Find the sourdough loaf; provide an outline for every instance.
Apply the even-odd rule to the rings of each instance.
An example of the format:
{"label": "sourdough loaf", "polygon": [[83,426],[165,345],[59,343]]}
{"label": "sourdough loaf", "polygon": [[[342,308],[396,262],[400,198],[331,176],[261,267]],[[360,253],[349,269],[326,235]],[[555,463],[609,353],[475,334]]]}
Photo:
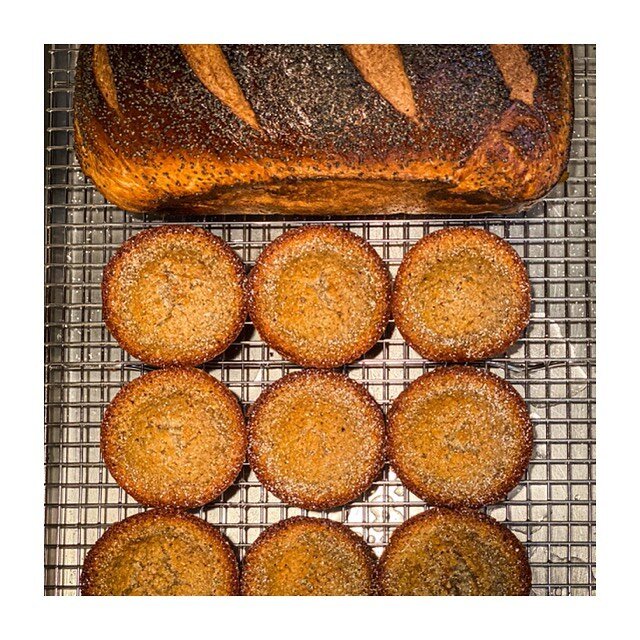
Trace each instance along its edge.
{"label": "sourdough loaf", "polygon": [[569,45],[82,45],[76,75],[74,130],[77,154],[83,169],[109,201],[132,212],[159,210],[204,213],[287,213],[312,214],[517,212],[541,197],[562,177],[567,163],[572,123],[572,59]]}

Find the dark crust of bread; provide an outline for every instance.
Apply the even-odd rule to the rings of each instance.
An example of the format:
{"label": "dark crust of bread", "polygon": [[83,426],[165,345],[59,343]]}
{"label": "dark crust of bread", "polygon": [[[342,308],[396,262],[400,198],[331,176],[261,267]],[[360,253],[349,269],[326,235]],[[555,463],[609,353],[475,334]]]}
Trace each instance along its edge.
{"label": "dark crust of bread", "polygon": [[241,572],[240,590],[242,595],[259,595],[252,593],[251,574],[254,564],[258,562],[257,558],[264,552],[265,544],[284,531],[292,527],[315,527],[346,535],[365,563],[370,585],[369,595],[377,595],[378,584],[377,567],[378,561],[371,547],[357,534],[345,525],[326,518],[317,518],[305,516],[297,516],[280,521],[264,530],[251,546],[247,552],[242,563]]}
{"label": "dark crust of bread", "polygon": [[238,562],[234,551],[228,539],[210,524],[200,518],[176,509],[154,509],[131,516],[110,526],[89,551],[84,561],[80,582],[81,594],[87,596],[100,595],[99,590],[100,555],[108,552],[110,543],[116,539],[129,536],[132,527],[143,522],[152,526],[157,522],[163,521],[182,522],[198,528],[204,538],[221,553],[221,559],[227,566],[226,570],[228,573],[226,582],[225,595],[238,595],[240,583]]}
{"label": "dark crust of bread", "polygon": [[[425,236],[405,254],[397,273],[394,283],[391,302],[392,314],[397,327],[405,341],[424,358],[436,362],[467,362],[483,360],[503,353],[516,342],[529,323],[531,302],[531,287],[526,267],[518,254],[506,241],[494,234],[482,229],[467,227],[453,227],[439,230]],[[487,334],[483,336],[460,336],[456,344],[450,346],[439,335],[429,339],[419,335],[421,329],[403,311],[403,305],[410,310],[414,307],[405,292],[413,276],[412,269],[419,271],[425,260],[425,256],[440,250],[462,249],[468,242],[481,244],[483,255],[509,271],[511,285],[518,291],[519,299],[511,326],[501,331],[486,328]]]}
{"label": "dark crust of bread", "polygon": [[438,518],[446,519],[453,518],[478,522],[485,524],[497,541],[513,550],[517,557],[514,569],[517,574],[518,592],[509,595],[528,596],[531,590],[532,578],[531,570],[526,549],[513,533],[504,525],[487,515],[473,510],[465,509],[454,510],[442,507],[435,507],[410,518],[400,525],[392,534],[388,544],[381,557],[378,565],[379,591],[381,595],[394,595],[390,588],[387,567],[388,560],[391,555],[397,552],[397,547],[403,539],[411,536],[413,529]]}
{"label": "dark crust of bread", "polygon": [[[127,240],[118,250],[104,268],[102,286],[103,319],[110,332],[123,349],[135,357],[150,365],[159,366],[199,365],[212,359],[227,349],[242,330],[247,315],[246,276],[244,266],[241,260],[225,241],[201,228],[185,225],[168,225],[143,230]],[[242,303],[235,311],[232,327],[209,346],[197,353],[187,353],[178,358],[164,356],[161,348],[156,352],[146,352],[134,340],[125,338],[121,329],[121,321],[120,310],[113,307],[112,292],[119,267],[134,253],[145,250],[146,243],[161,243],[163,238],[176,236],[184,238],[192,237],[198,241],[204,240],[222,254],[236,274],[238,286],[242,288]]]}
{"label": "dark crust of bread", "polygon": [[[456,508],[463,507],[475,508],[501,501],[519,482],[527,470],[533,450],[533,429],[526,403],[512,385],[505,380],[489,372],[471,367],[453,366],[438,368],[421,376],[410,384],[394,401],[387,415],[387,448],[390,464],[404,485],[414,494],[429,504],[445,506]],[[455,499],[432,490],[425,486],[417,483],[408,477],[406,468],[398,451],[401,446],[395,429],[398,416],[416,393],[428,393],[431,385],[447,379],[452,384],[457,384],[462,381],[469,385],[470,390],[482,386],[497,396],[496,401],[513,404],[518,423],[513,427],[521,431],[521,447],[517,454],[511,461],[511,472],[505,475],[488,490],[471,495],[462,493],[462,489]],[[450,477],[451,482],[455,484],[456,478]]]}
{"label": "dark crust of bread", "polygon": [[94,68],[93,45],[82,45],[78,58],[74,104],[75,146],[82,168],[108,200],[129,211],[169,210],[200,213],[284,213],[308,215],[343,215],[413,213],[463,213],[514,212],[530,206],[562,178],[567,166],[573,115],[573,63],[570,45],[524,45],[527,68],[520,70],[537,77],[532,105],[514,98],[489,45],[398,45],[416,106],[415,120],[398,111],[365,80],[341,45],[220,45],[233,75],[261,127],[255,128],[243,120],[204,86],[177,45],[106,45],[102,75],[112,80],[108,92],[102,92]]}
{"label": "dark crust of bread", "polygon": [[[106,409],[101,426],[101,452],[106,466],[119,485],[140,504],[157,507],[195,508],[211,502],[231,485],[240,472],[245,459],[248,440],[242,410],[238,400],[224,384],[202,370],[182,367],[178,368],[167,368],[149,372],[125,385],[118,393]],[[120,432],[117,427],[118,414],[132,403],[134,394],[142,389],[153,390],[156,383],[161,381],[165,384],[172,381],[177,386],[187,384],[191,390],[204,383],[221,396],[218,401],[218,410],[222,411],[226,405],[228,421],[235,423],[236,438],[233,443],[229,438],[224,465],[216,468],[209,487],[203,491],[195,487],[188,491],[188,484],[186,480],[181,483],[182,495],[166,490],[159,494],[141,483],[138,473],[118,464],[119,456],[117,451]],[[158,403],[162,402],[163,398],[158,398]]]}
{"label": "dark crust of bread", "polygon": [[[247,428],[249,437],[248,458],[251,467],[262,484],[282,501],[291,505],[312,510],[329,509],[343,505],[363,494],[380,473],[384,464],[386,441],[386,435],[384,415],[375,400],[362,385],[341,373],[307,369],[289,374],[278,380],[265,389],[250,409],[247,421]],[[287,487],[286,479],[272,474],[269,469],[261,464],[256,449],[256,432],[259,427],[260,413],[268,408],[269,401],[298,381],[334,380],[341,385],[346,384],[349,391],[353,391],[358,398],[376,417],[375,428],[379,436],[376,442],[372,438],[369,445],[375,448],[375,453],[369,465],[363,481],[356,485],[345,486],[341,491],[325,499],[311,496],[301,496]],[[352,462],[354,466],[358,461],[358,451],[353,454]]]}
{"label": "dark crust of bread", "polygon": [[[323,369],[335,368],[356,360],[374,346],[383,334],[389,320],[392,282],[388,269],[373,247],[361,237],[340,227],[329,225],[307,225],[286,232],[278,237],[264,249],[249,274],[247,287],[249,292],[248,309],[250,317],[262,339],[284,357],[302,366]],[[295,255],[295,243],[302,238],[306,241],[322,239],[326,245],[341,248],[343,252],[354,251],[362,264],[362,268],[368,268],[378,284],[377,305],[366,332],[362,332],[358,339],[347,342],[347,336],[344,344],[338,344],[331,350],[323,347],[311,355],[302,353],[300,346],[291,341],[287,341],[282,331],[273,326],[264,310],[265,304],[260,299],[268,294],[262,290],[269,272],[273,267],[274,262],[291,254]]]}

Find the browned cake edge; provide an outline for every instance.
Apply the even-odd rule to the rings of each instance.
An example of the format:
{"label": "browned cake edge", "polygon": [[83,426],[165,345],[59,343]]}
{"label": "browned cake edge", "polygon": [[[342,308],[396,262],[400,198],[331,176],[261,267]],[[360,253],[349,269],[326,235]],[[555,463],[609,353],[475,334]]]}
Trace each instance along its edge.
{"label": "browned cake edge", "polygon": [[[210,360],[224,352],[235,340],[243,328],[247,313],[246,275],[243,263],[239,257],[224,240],[202,228],[186,225],[167,225],[143,230],[136,234],[123,243],[104,268],[102,284],[102,309],[103,319],[107,327],[120,346],[128,353],[148,364],[158,367],[188,365],[196,366]],[[164,358],[161,356],[140,358],[140,351],[135,343],[124,338],[118,327],[119,312],[112,303],[111,291],[117,268],[131,253],[144,249],[144,243],[162,241],[163,237],[172,235],[199,236],[222,250],[237,273],[238,281],[243,291],[243,304],[237,311],[232,331],[227,335],[222,347],[214,347],[201,353],[198,357],[186,358],[179,361]]]}
{"label": "browned cake edge", "polygon": [[436,517],[448,517],[452,516],[486,523],[494,535],[503,545],[512,547],[516,550],[518,579],[521,589],[519,593],[513,595],[528,596],[531,590],[532,580],[531,568],[526,549],[510,529],[490,516],[470,509],[450,509],[443,507],[435,507],[416,515],[403,522],[392,534],[388,544],[384,550],[378,564],[378,574],[379,594],[384,595],[391,595],[385,585],[386,579],[385,570],[388,557],[395,552],[396,546],[406,537],[411,535],[413,528]]}
{"label": "browned cake edge", "polygon": [[161,520],[179,522],[188,522],[197,526],[205,537],[209,539],[214,546],[223,551],[227,565],[227,595],[239,595],[240,575],[238,563],[234,550],[227,538],[218,531],[210,524],[200,518],[176,509],[155,509],[130,516],[110,526],[89,551],[85,558],[79,583],[82,595],[88,596],[95,595],[96,581],[94,574],[97,569],[96,564],[101,554],[113,538],[128,537],[130,527],[142,520],[149,520],[153,523]]}
{"label": "browned cake edge", "polygon": [[[248,453],[249,464],[261,483],[272,493],[282,501],[287,504],[311,510],[323,510],[338,507],[352,501],[365,492],[371,485],[383,468],[386,449],[386,432],[384,414],[372,395],[359,383],[353,380],[346,375],[332,371],[321,371],[310,369],[287,374],[267,387],[253,404],[249,412],[247,420],[247,428],[249,440]],[[339,381],[345,381],[375,413],[379,418],[380,445],[375,462],[372,466],[366,480],[357,486],[345,489],[340,495],[336,495],[333,500],[326,499],[302,500],[282,486],[278,478],[270,475],[269,471],[261,466],[252,445],[252,438],[256,428],[256,423],[259,419],[258,413],[269,401],[274,395],[300,378],[332,378]]]}
{"label": "browned cake edge", "polygon": [[[105,410],[100,432],[100,448],[105,465],[118,484],[140,504],[152,507],[170,507],[192,509],[206,504],[217,498],[234,482],[241,470],[245,459],[248,440],[244,418],[240,404],[234,394],[222,383],[202,370],[183,367],[172,367],[149,372],[124,385]],[[205,492],[191,496],[189,500],[182,499],[175,495],[162,499],[141,487],[121,469],[111,455],[110,439],[113,431],[113,422],[117,415],[121,405],[126,404],[132,393],[140,387],[151,385],[158,376],[167,376],[182,377],[205,382],[220,391],[233,402],[233,418],[241,428],[243,456],[237,460],[227,459],[228,466],[218,472],[225,478],[220,479]]]}
{"label": "browned cake edge", "polygon": [[294,516],[271,525],[261,533],[248,550],[241,565],[240,591],[242,596],[253,596],[250,576],[255,557],[261,552],[265,543],[278,536],[284,530],[294,527],[307,525],[313,527],[321,528],[331,531],[338,531],[346,533],[365,562],[369,574],[370,590],[369,595],[377,595],[378,589],[377,569],[378,561],[373,551],[364,539],[344,524],[325,518],[319,518],[304,516]]}
{"label": "browned cake edge", "polygon": [[[248,313],[261,338],[285,358],[301,366],[322,369],[330,369],[352,362],[366,353],[379,341],[388,323],[391,313],[391,301],[392,281],[391,276],[384,262],[372,246],[360,236],[340,227],[329,225],[307,225],[290,230],[279,236],[263,250],[250,273],[247,280],[248,298]],[[363,339],[350,349],[344,349],[340,356],[331,357],[324,352],[311,359],[297,354],[295,345],[286,344],[279,333],[271,330],[268,320],[261,313],[256,300],[256,291],[262,284],[264,277],[263,272],[268,270],[270,261],[282,252],[286,252],[291,241],[301,235],[310,236],[320,234],[334,238],[336,244],[343,243],[356,248],[371,258],[381,279],[388,281],[382,298],[386,311],[371,328],[371,337],[367,340]]]}
{"label": "browned cake edge", "polygon": [[[387,415],[387,447],[389,463],[403,484],[414,494],[429,504],[455,508],[465,507],[476,508],[502,501],[520,481],[526,472],[531,459],[533,448],[533,428],[526,402],[509,382],[492,373],[471,367],[459,366],[441,367],[424,374],[411,383],[394,401]],[[452,501],[437,493],[417,484],[408,478],[397,456],[397,439],[394,443],[394,423],[397,413],[402,411],[410,395],[418,390],[423,392],[436,377],[467,377],[472,385],[479,383],[493,387],[501,393],[510,401],[516,404],[520,419],[519,426],[523,431],[526,443],[518,455],[512,473],[479,500],[462,497],[457,501]]]}
{"label": "browned cake edge", "polygon": [[[391,296],[391,312],[396,325],[404,340],[422,357],[430,361],[459,363],[483,360],[503,353],[516,342],[530,322],[531,286],[526,267],[522,259],[508,242],[496,235],[483,229],[471,227],[451,227],[435,231],[423,237],[405,254],[397,272]],[[421,251],[438,243],[442,240],[459,237],[462,244],[468,235],[485,238],[486,251],[506,265],[521,289],[526,292],[525,302],[518,310],[518,321],[509,332],[503,332],[495,347],[490,351],[480,349],[470,350],[471,355],[461,353],[459,349],[438,344],[420,344],[411,334],[410,321],[400,312],[400,288],[404,286],[412,262]],[[506,261],[503,256],[508,256]]]}

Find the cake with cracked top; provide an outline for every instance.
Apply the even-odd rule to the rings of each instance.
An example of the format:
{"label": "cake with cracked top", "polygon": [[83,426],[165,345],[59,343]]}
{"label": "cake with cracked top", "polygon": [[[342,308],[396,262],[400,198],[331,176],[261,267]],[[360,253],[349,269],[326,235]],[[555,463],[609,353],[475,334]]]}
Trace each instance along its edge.
{"label": "cake with cracked top", "polygon": [[325,518],[295,517],[277,523],[264,531],[252,545],[245,556],[242,567],[241,591],[243,595],[256,596],[367,596],[376,594],[376,557],[362,538],[342,524]]}
{"label": "cake with cracked top", "polygon": [[259,334],[269,345],[286,358],[302,366],[318,368],[334,368],[353,361],[371,349],[381,337],[388,322],[391,290],[391,277],[383,261],[372,247],[359,236],[342,228],[328,225],[310,225],[287,231],[264,249],[249,275],[249,313]]}
{"label": "cake with cracked top", "polygon": [[392,297],[392,313],[396,326],[407,343],[423,357],[432,361],[455,362],[477,361],[501,354],[515,343],[529,323],[531,300],[531,289],[526,267],[517,253],[507,242],[496,235],[482,229],[467,227],[453,227],[439,230],[425,236],[406,253],[400,265],[394,283]]}
{"label": "cake with cracked top", "polygon": [[427,503],[457,507],[478,507],[500,501],[516,486],[524,474],[531,458],[533,443],[533,431],[526,403],[511,384],[494,374],[470,367],[455,366],[438,368],[423,375],[408,386],[392,404],[387,417],[388,451],[391,465],[405,486]]}
{"label": "cake with cracked top", "polygon": [[266,388],[251,409],[248,420],[249,446],[248,458],[251,466],[262,484],[285,503],[309,509],[327,509],[342,505],[355,499],[368,488],[380,472],[384,461],[385,427],[383,414],[376,402],[363,386],[342,374],[312,370],[307,370],[287,375]]}
{"label": "cake with cracked top", "polygon": [[531,585],[531,570],[525,548],[510,530],[490,517],[471,510],[456,511],[443,508],[433,508],[409,519],[394,531],[379,563],[379,582],[381,595],[434,596],[454,595],[481,596],[529,596]]}
{"label": "cake with cracked top", "polygon": [[106,466],[119,485],[140,503],[149,506],[192,508],[204,505],[218,497],[238,476],[246,456],[247,440],[243,414],[239,402],[226,386],[205,372],[195,368],[167,368],[147,373],[125,385],[117,394],[106,410],[101,428],[101,450]]}
{"label": "cake with cracked top", "polygon": [[245,274],[241,260],[222,239],[201,228],[181,225],[167,225],[142,231],[125,242],[105,267],[102,285],[103,317],[110,332],[128,353],[148,364],[159,366],[201,364],[222,353],[241,332],[246,315]]}
{"label": "cake with cracked top", "polygon": [[131,516],[111,526],[95,544],[85,558],[80,583],[82,596],[191,596],[236,595],[239,590],[239,574],[237,561],[229,542],[211,525],[199,518],[179,511],[158,509]]}

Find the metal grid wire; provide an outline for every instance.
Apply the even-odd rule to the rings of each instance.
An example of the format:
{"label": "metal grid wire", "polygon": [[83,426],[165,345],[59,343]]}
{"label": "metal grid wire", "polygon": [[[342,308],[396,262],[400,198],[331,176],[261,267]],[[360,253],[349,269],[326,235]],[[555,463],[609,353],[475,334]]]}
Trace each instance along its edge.
{"label": "metal grid wire", "polygon": [[[522,215],[454,218],[332,219],[368,239],[395,273],[402,256],[422,235],[447,225],[481,226],[507,239],[527,262],[533,289],[532,321],[524,337],[504,356],[481,365],[511,381],[528,402],[535,427],[535,450],[527,475],[506,501],[485,510],[508,525],[527,546],[533,572],[534,595],[594,594],[595,588],[595,46],[575,45],[575,124],[568,180],[555,188],[545,200]],[[124,213],[106,202],[80,170],[73,150],[72,103],[77,46],[57,45],[46,48],[45,139],[46,391],[45,594],[77,595],[80,570],[86,553],[109,525],[143,509],[119,488],[100,460],[99,432],[103,409],[123,385],[141,374],[145,368],[121,350],[102,323],[100,289],[103,267],[122,242],[139,230],[163,222]],[[247,547],[268,524],[305,511],[284,505],[264,489],[246,464],[239,478],[222,497],[197,512],[229,537],[242,557]],[[426,508],[423,502],[406,490],[388,468],[363,497],[344,507],[321,514],[354,528],[380,553],[394,530],[402,521]],[[284,361],[261,341],[249,322],[234,344],[205,368],[229,386],[247,409],[267,384],[298,367]],[[363,358],[343,369],[353,378],[362,381],[385,410],[408,383],[432,367],[409,348],[391,323],[379,344]],[[283,231],[304,222],[278,217],[253,217],[248,220],[188,218],[226,239],[250,267],[263,248]]]}

